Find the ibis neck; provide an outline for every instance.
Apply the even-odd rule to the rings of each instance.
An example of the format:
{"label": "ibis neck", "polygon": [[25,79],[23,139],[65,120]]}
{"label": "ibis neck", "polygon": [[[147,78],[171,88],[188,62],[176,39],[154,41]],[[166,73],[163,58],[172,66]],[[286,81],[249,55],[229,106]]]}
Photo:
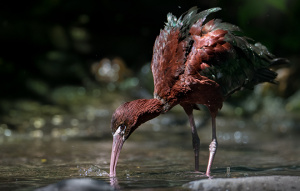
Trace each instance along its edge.
{"label": "ibis neck", "polygon": [[164,99],[159,96],[158,94],[154,94],[154,99],[156,99],[160,101],[163,105],[162,113],[166,113],[168,111],[173,107],[178,104],[174,102],[175,103],[170,103]]}
{"label": "ibis neck", "polygon": [[143,99],[139,100],[135,100],[140,103],[138,107],[141,109],[138,109],[137,117],[136,122],[134,126],[137,127],[146,122],[158,116],[162,113],[163,113],[164,105],[160,100],[156,99]]}

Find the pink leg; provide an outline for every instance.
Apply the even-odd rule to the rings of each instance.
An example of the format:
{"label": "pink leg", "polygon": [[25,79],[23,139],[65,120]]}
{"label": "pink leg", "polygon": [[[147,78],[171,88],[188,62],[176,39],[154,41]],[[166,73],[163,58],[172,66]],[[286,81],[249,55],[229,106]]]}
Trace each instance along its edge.
{"label": "pink leg", "polygon": [[212,140],[209,146],[209,158],[206,172],[206,176],[210,177],[211,170],[212,164],[217,150],[218,142],[217,144],[216,131],[216,121],[215,119],[216,117],[217,116],[212,114]]}

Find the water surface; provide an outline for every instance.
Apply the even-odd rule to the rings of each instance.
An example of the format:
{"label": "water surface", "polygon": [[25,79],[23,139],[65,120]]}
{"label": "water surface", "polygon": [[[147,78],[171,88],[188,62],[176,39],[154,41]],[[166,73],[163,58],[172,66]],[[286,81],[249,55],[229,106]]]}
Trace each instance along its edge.
{"label": "water surface", "polygon": [[[99,130],[101,135],[92,135],[65,137],[56,137],[49,135],[37,138],[15,134],[11,136],[1,138],[0,153],[0,190],[31,190],[66,179],[87,177],[102,180],[123,190],[130,190],[135,189],[142,190],[149,189],[170,190],[175,188],[185,190],[181,186],[185,183],[198,179],[207,178],[193,172],[194,162],[190,129],[184,117],[175,117],[171,114],[162,116],[143,125],[125,143],[118,162],[117,171],[117,180],[108,178],[112,139],[107,122],[99,123]],[[211,174],[216,178],[279,175],[300,175],[299,154],[300,154],[298,133],[289,129],[284,132],[272,131],[272,123],[264,122],[269,128],[261,128],[260,124],[250,119],[229,118],[220,116],[217,121],[219,146]],[[208,158],[208,147],[211,136],[210,122],[197,129],[201,140],[200,163],[200,171],[205,172]],[[201,120],[196,122],[200,124]]]}

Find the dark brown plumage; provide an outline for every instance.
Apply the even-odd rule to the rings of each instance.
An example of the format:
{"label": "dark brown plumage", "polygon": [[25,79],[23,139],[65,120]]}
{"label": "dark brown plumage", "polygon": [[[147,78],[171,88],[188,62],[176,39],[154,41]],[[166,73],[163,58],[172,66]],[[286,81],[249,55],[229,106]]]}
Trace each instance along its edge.
{"label": "dark brown plumage", "polygon": [[199,150],[200,142],[194,122],[193,110],[198,108],[197,104],[203,104],[209,109],[212,119],[212,141],[209,147],[210,153],[206,172],[206,176],[210,176],[211,167],[217,149],[216,126],[215,120],[218,110],[222,108],[223,101],[229,96],[236,91],[245,88],[253,88],[256,84],[264,82],[276,83],[275,80],[277,74],[269,69],[270,65],[287,63],[287,59],[275,58],[272,54],[268,52],[267,48],[259,43],[253,44],[249,43],[250,39],[241,35],[240,29],[232,24],[221,22],[221,20],[212,20],[204,24],[205,19],[209,14],[220,10],[220,8],[214,8],[203,11],[199,13],[197,8],[193,7],[182,17],[178,19],[170,13],[167,15],[168,21],[164,28],[156,39],[153,50],[153,54],[151,67],[154,81],[154,99],[141,99],[126,103],[120,106],[115,112],[112,117],[111,125],[114,142],[113,140],[110,169],[110,176],[116,176],[116,167],[118,158],[123,144],[137,127],[138,128],[141,124],[166,112],[176,105],[180,104],[188,116],[190,124],[192,128],[192,139],[195,156],[195,170],[199,172]]}

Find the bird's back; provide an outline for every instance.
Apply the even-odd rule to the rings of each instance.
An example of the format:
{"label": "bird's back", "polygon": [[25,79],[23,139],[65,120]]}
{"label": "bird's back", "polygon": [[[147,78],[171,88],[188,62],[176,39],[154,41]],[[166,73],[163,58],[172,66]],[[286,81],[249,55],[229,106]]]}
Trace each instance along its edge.
{"label": "bird's back", "polygon": [[252,40],[242,35],[241,31],[237,26],[227,23],[222,22],[218,19],[212,20],[204,24],[205,19],[209,14],[220,10],[220,8],[213,8],[197,13],[198,9],[194,6],[183,17],[177,18],[169,12],[167,22],[164,29],[160,31],[160,35],[156,39],[153,52],[152,65],[152,69],[155,89],[154,94],[163,99],[170,99],[174,97],[172,94],[177,93],[183,93],[191,90],[195,92],[192,88],[198,87],[208,82],[212,89],[217,89],[214,91],[220,91],[224,99],[229,95],[242,88],[251,88],[258,83],[267,82],[275,83],[274,79],[276,78],[277,74],[268,68],[272,65],[288,62],[284,59],[276,58],[268,51],[266,47],[259,43],[252,44]]}

